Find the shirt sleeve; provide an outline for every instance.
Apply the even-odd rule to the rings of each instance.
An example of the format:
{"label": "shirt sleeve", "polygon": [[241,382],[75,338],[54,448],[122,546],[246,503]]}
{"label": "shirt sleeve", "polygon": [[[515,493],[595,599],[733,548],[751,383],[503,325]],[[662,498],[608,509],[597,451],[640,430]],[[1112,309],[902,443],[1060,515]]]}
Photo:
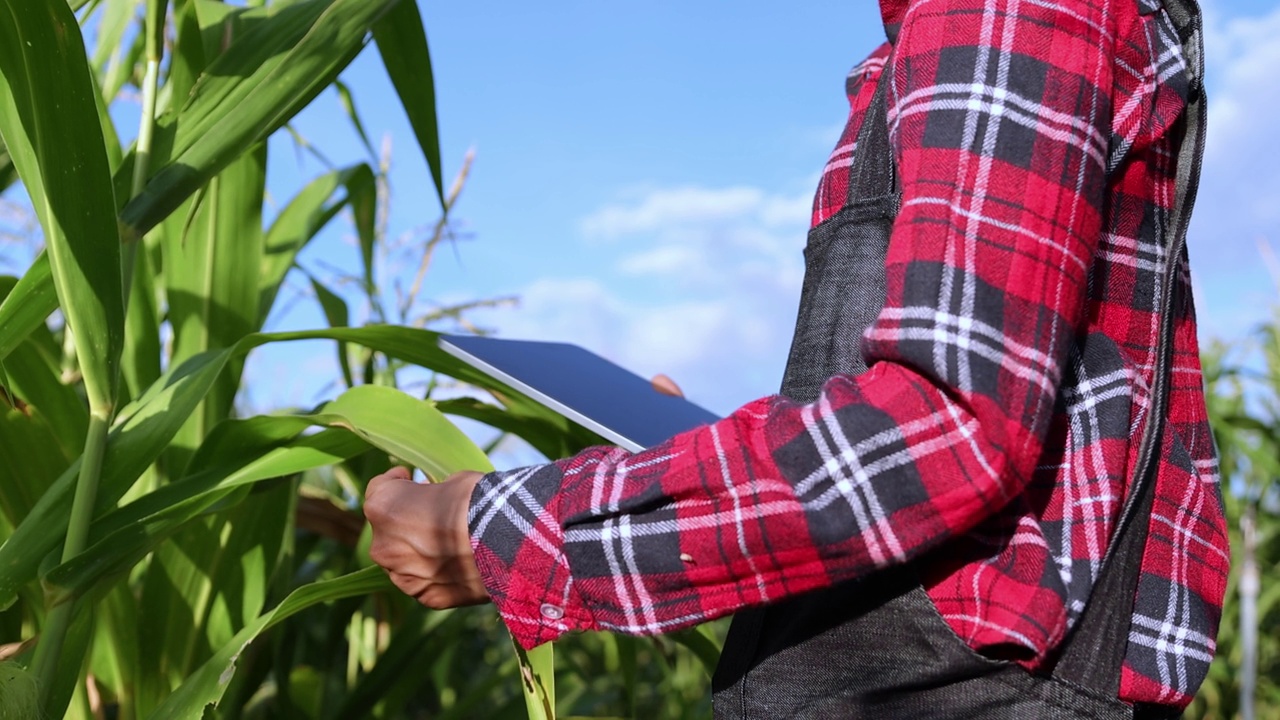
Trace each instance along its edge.
{"label": "shirt sleeve", "polygon": [[530,647],[575,629],[605,629],[636,634],[665,632],[908,561],[989,517],[1027,489],[1045,440],[1070,343],[1084,323],[1087,274],[1100,239],[1110,121],[1112,31],[1106,2],[1027,3],[1016,0],[931,0],[911,3],[902,21],[890,63],[890,134],[904,193],[886,259],[886,305],[863,339],[869,372],[829,379],[815,403],[799,404],[777,396],[752,402],[718,423],[686,433],[639,454],[598,447],[557,463],[487,475],[473,494],[470,524],[478,565],[499,611],[520,644]]}

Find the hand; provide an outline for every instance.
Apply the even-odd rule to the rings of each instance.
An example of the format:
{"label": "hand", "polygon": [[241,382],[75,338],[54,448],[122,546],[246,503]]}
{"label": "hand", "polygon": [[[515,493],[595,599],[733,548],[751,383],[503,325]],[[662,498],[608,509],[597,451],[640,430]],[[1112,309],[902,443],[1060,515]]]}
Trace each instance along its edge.
{"label": "hand", "polygon": [[436,485],[416,484],[406,468],[395,468],[370,480],[366,490],[364,513],[374,529],[369,558],[386,570],[393,584],[425,606],[436,609],[478,604],[490,600],[474,560],[467,524],[467,513],[472,490],[484,474],[476,472],[461,472]]}
{"label": "hand", "polygon": [[664,374],[658,374],[651,379],[651,383],[654,389],[661,394],[678,397],[684,397],[682,390],[671,378]]}

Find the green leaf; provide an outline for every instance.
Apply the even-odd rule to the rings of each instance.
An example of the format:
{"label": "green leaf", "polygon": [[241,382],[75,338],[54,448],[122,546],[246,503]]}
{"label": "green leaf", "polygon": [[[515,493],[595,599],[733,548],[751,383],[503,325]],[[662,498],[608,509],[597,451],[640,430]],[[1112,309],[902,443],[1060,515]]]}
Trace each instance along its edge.
{"label": "green leaf", "polygon": [[[229,350],[196,357],[169,371],[139,399],[122,410],[108,440],[96,505],[99,514],[116,503],[145,469],[157,458],[208,391],[230,355]],[[19,588],[34,579],[38,565],[47,554],[59,546],[66,528],[79,464],[78,460],[52,484],[0,549],[0,610],[9,607],[14,601]]]}
{"label": "green leaf", "polygon": [[[310,281],[328,323],[332,327],[346,327],[349,323],[349,311],[345,301],[313,276],[311,276]],[[339,341],[337,348],[338,360],[346,387],[351,387],[355,384],[350,365],[347,343]]]}
{"label": "green leaf", "polygon": [[117,99],[122,89],[133,77],[133,73],[139,62],[144,59],[145,49],[145,42],[142,34],[137,34],[129,40],[127,44],[121,47],[119,53],[112,56],[100,80],[99,97],[108,102],[112,102]]}
{"label": "green leaf", "polygon": [[108,161],[101,126],[96,122],[85,123],[83,118],[97,118],[96,101],[78,25],[65,0],[4,0],[0,13],[0,130],[42,224],[61,308],[75,334],[79,360],[91,408],[108,415],[113,408],[124,329],[124,315],[119,236],[116,224]]}
{"label": "green leaf", "polygon": [[[442,649],[439,645],[432,647],[432,641],[440,642],[439,628],[442,618],[454,616],[446,612],[431,612],[423,608],[416,608],[398,625],[385,650],[379,654],[375,665],[370,672],[362,673],[358,680],[343,698],[340,706],[330,708],[320,716],[332,720],[373,716],[375,706],[385,702],[397,685],[408,684],[414,691],[421,687],[422,679],[418,673],[408,674],[404,672],[404,667],[420,667],[423,660],[432,656],[427,654]],[[384,708],[392,717],[397,715],[393,706]]]}
{"label": "green leaf", "polygon": [[273,575],[287,533],[292,534],[295,483],[281,482],[255,488],[251,498],[248,493],[235,493],[239,502],[221,512],[185,525],[156,550],[141,592],[140,611],[149,620],[138,639],[141,665],[155,670],[174,687],[263,611],[267,585]]}
{"label": "green leaf", "polygon": [[[112,57],[120,52],[120,47],[123,36],[135,17],[138,0],[106,0],[105,8],[99,18],[97,35],[92,62],[95,72],[102,73],[107,63]],[[114,99],[114,95],[106,99]]]}
{"label": "green leaf", "polygon": [[17,174],[2,138],[0,138],[0,193],[17,180]]}
{"label": "green leaf", "polygon": [[[132,567],[174,532],[193,519],[206,514],[245,487],[268,479],[286,476],[342,461],[368,449],[366,443],[346,432],[328,431],[296,438],[282,443],[275,436],[282,431],[297,433],[309,423],[301,419],[284,417],[263,417],[245,421],[231,421],[222,435],[235,445],[213,442],[236,452],[181,481],[164,486],[96,520],[90,530],[90,544],[84,552],[49,571],[43,579],[55,602],[90,592],[94,585]],[[197,457],[209,457],[203,447]]]}
{"label": "green leaf", "polygon": [[279,214],[267,232],[259,277],[258,329],[264,326],[276,297],[289,269],[293,267],[298,254],[339,211],[346,202],[330,203],[330,199],[340,186],[344,184],[355,168],[340,171],[333,171],[314,179],[297,194]]}
{"label": "green leaf", "polygon": [[56,433],[36,408],[30,407],[20,410],[8,406],[4,399],[0,398],[0,507],[11,524],[17,525],[36,503],[42,493],[66,469],[70,462],[59,443]]}
{"label": "green leaf", "polygon": [[[361,345],[399,360],[420,366],[501,394],[524,411],[528,407],[542,407],[440,349],[437,344],[439,333],[411,327],[384,325],[368,325],[358,328],[340,328],[272,333],[246,338],[245,342],[255,345],[270,342],[322,339],[341,340]],[[545,411],[545,415],[552,415],[551,411]]]}
{"label": "green leaf", "polygon": [[393,588],[383,571],[376,567],[370,567],[335,579],[311,584],[294,591],[275,609],[261,616],[242,630],[194,673],[149,716],[155,720],[201,718],[206,707],[217,704],[234,674],[237,662],[247,646],[263,632],[293,615],[315,605],[344,598],[362,596]]}
{"label": "green leaf", "polygon": [[523,439],[547,458],[554,459],[570,456],[589,446],[607,444],[608,441],[585,429],[565,424],[563,417],[522,414],[468,397],[461,397],[437,401],[437,408],[445,414],[468,418]]}
{"label": "green leaf", "polygon": [[361,249],[364,290],[372,302],[377,303],[377,287],[375,279],[374,250],[377,240],[376,234],[377,194],[376,178],[371,168],[366,165],[360,165],[353,168],[351,172],[345,179],[348,192],[347,201],[351,208]]}
{"label": "green leaf", "polygon": [[394,388],[365,385],[351,388],[336,400],[325,405],[319,413],[303,416],[318,424],[347,429],[398,459],[423,470],[436,482],[462,470],[492,471],[492,465],[482,451],[464,434],[428,402],[416,399]]}
{"label": "green leaf", "polygon": [[58,305],[58,299],[52,278],[52,270],[47,253],[41,252],[33,263],[0,304],[0,363],[37,328],[41,326]]}
{"label": "green leaf", "polygon": [[700,628],[696,627],[668,634],[667,637],[691,651],[700,662],[707,674],[708,678],[712,677],[719,660],[721,650],[717,643]]}
{"label": "green leaf", "polygon": [[239,7],[217,0],[194,0],[191,4],[198,19],[205,56],[209,60],[216,58],[230,48],[235,40],[249,29],[267,19],[280,9],[264,5],[257,7]]}
{"label": "green leaf", "polygon": [[143,240],[144,245],[134,253],[134,266],[128,306],[126,310],[125,343],[122,359],[122,372],[126,388],[132,398],[139,396],[161,376],[161,306],[156,283],[156,272],[149,249],[149,241]]}
{"label": "green leaf", "polygon": [[143,192],[125,206],[120,215],[130,237],[140,235],[175,210],[181,203],[237,157],[281,127],[335,79],[361,49],[367,32],[395,0],[308,0],[284,5],[270,16],[237,36],[227,50],[209,64],[192,90],[189,99],[175,115],[163,117],[157,128],[155,158],[167,160],[152,174]]}
{"label": "green leaf", "polygon": [[[492,467],[484,453],[427,401],[417,400],[394,388],[367,385],[353,388],[309,418],[318,423],[347,428],[394,456],[423,470],[430,478],[439,481],[460,470],[492,471]],[[529,716],[538,720],[554,718],[555,699],[553,646],[548,643],[527,652],[513,642],[520,665],[522,684]]]}
{"label": "green leaf", "polygon": [[63,383],[60,377],[61,349],[49,331],[41,326],[7,358],[0,362],[0,387],[7,386],[8,391],[37,412],[46,421],[56,440],[57,455],[62,461],[62,469],[80,454],[83,448],[88,422],[87,408],[75,388]]}
{"label": "green leaf", "polygon": [[[175,7],[174,26],[175,41],[166,78],[157,105],[161,114],[169,114],[185,104],[199,76],[204,70],[207,62],[197,10],[204,2],[184,2]],[[224,8],[232,7],[219,2],[218,6]]]}
{"label": "green leaf", "polygon": [[93,637],[94,623],[94,613],[85,611],[90,608],[77,607],[74,612],[73,619],[63,642],[60,655],[60,672],[56,675],[45,710],[55,712],[57,717],[67,718],[71,714],[63,715],[63,711],[70,702],[73,694],[78,688],[86,655]]}
{"label": "green leaf", "polygon": [[405,0],[396,4],[373,28],[374,38],[386,69],[408,117],[431,173],[441,207],[445,208],[445,200],[433,76],[426,35],[416,1]]}
{"label": "green leaf", "polygon": [[112,173],[118,170],[123,160],[123,156],[118,135],[108,109],[108,103],[103,97],[95,77],[89,76],[95,87],[93,96],[99,122],[103,135],[105,148],[107,155],[109,168]]}
{"label": "green leaf", "polygon": [[138,673],[137,644],[139,623],[137,601],[129,586],[125,583],[117,583],[95,607],[96,616],[96,631],[90,663],[90,670],[98,682],[104,684],[117,701],[117,717],[133,718],[132,697]]}
{"label": "green leaf", "polygon": [[351,92],[347,85],[340,80],[335,80],[334,86],[338,93],[340,101],[370,158],[370,162],[376,162],[378,156],[369,140],[360,117]]}
{"label": "green leaf", "polygon": [[[208,350],[231,347],[254,330],[258,315],[259,290],[257,273],[261,266],[263,250],[261,211],[265,180],[266,151],[265,144],[235,161],[212,180],[187,234],[165,232],[165,272],[168,318],[173,331],[172,362],[179,362]],[[187,456],[216,423],[229,416],[239,383],[242,360],[235,356],[206,400],[203,407],[181,431],[169,456],[173,470],[184,468]]]}

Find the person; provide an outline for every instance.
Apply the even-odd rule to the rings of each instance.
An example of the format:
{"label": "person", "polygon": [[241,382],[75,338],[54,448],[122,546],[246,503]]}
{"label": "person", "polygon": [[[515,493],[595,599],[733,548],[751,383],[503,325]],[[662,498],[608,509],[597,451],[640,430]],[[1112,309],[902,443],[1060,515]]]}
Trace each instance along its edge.
{"label": "person", "polygon": [[1191,700],[1208,669],[1225,591],[1229,556],[1214,443],[1207,420],[1185,248],[1181,243],[1197,180],[1203,111],[1200,25],[1195,0],[880,0],[887,40],[848,76],[849,120],[816,191],[798,324],[782,394],[749,403],[726,418],[637,454],[602,446],[544,465],[493,473],[463,473],[437,486],[416,485],[399,469],[370,481],[365,508],[375,533],[371,554],[400,588],[435,609],[492,600],[516,640],[527,648],[579,629],[655,635],[736,613],[713,684],[716,717],[1122,717],[1175,715]]}

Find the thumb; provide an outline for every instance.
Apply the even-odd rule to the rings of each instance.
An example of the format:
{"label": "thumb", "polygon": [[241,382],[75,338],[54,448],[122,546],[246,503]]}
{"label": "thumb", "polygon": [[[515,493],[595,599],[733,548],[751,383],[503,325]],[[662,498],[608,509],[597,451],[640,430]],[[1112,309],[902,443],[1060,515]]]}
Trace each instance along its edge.
{"label": "thumb", "polygon": [[660,373],[654,376],[651,381],[653,388],[658,392],[662,394],[677,397],[685,397],[677,383],[668,376]]}
{"label": "thumb", "polygon": [[366,486],[365,497],[366,503],[376,493],[383,488],[399,483],[407,482],[412,483],[412,475],[408,468],[397,466],[371,479]]}

